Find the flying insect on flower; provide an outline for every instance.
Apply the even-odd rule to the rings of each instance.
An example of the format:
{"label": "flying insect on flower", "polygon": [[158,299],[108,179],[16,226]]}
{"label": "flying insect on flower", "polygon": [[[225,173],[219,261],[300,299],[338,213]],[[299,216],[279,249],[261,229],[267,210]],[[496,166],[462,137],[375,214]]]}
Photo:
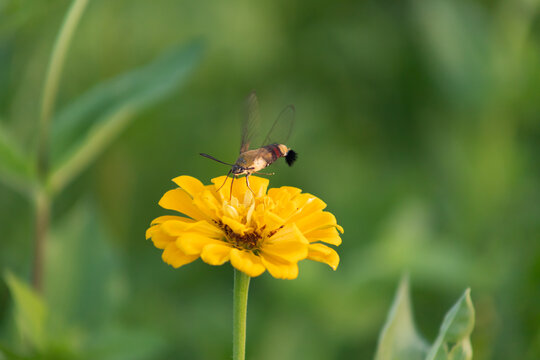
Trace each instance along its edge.
{"label": "flying insect on flower", "polygon": [[252,138],[260,122],[258,100],[255,92],[251,92],[246,100],[246,115],[243,122],[240,151],[239,157],[234,164],[224,162],[208,154],[202,153],[200,155],[232,167],[229,171],[225,180],[221,186],[225,184],[227,178],[232,174],[231,189],[236,178],[242,175],[246,175],[246,183],[249,190],[253,193],[249,181],[249,176],[255,173],[266,175],[274,175],[259,172],[273,163],[281,157],[285,157],[286,162],[290,167],[297,160],[297,153],[284,144],[288,139],[292,130],[295,116],[295,109],[293,105],[288,105],[279,115],[270,129],[262,144],[262,146],[256,149],[249,149]]}
{"label": "flying insect on flower", "polygon": [[307,259],[325,263],[335,270],[339,263],[339,255],[330,245],[339,246],[342,242],[340,235],[343,230],[332,213],[325,211],[326,205],[321,199],[298,188],[287,186],[268,189],[270,180],[256,176],[252,177],[253,194],[244,183],[240,182],[232,189],[218,185],[227,180],[224,175],[212,180],[212,184],[205,185],[197,179],[190,176],[180,176],[172,180],[179,186],[166,192],[159,202],[160,207],[177,212],[173,215],[161,216],[153,220],[146,233],[146,238],[151,239],[156,247],[163,250],[162,260],[176,268],[192,262],[199,258],[211,265],[221,265],[229,261],[233,267],[252,277],[258,276],[267,270],[274,278],[293,279],[299,275],[298,262]]}

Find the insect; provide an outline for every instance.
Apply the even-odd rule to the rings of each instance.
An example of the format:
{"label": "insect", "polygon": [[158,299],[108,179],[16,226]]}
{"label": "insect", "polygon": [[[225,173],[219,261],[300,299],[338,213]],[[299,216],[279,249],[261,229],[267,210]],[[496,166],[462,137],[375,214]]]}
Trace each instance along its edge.
{"label": "insect", "polygon": [[260,148],[249,150],[250,142],[260,122],[258,107],[258,100],[255,92],[251,92],[246,100],[246,115],[243,122],[242,129],[240,152],[239,156],[234,164],[224,162],[208,154],[202,153],[200,155],[231,167],[225,180],[218,190],[222,188],[232,173],[231,190],[231,195],[234,181],[238,176],[245,175],[247,188],[255,195],[249,184],[249,176],[255,173],[266,175],[273,175],[273,173],[260,173],[259,171],[267,167],[283,156],[290,167],[297,160],[297,153],[282,143],[287,141],[290,135],[294,121],[295,109],[293,105],[288,105],[279,115],[271,127]]}

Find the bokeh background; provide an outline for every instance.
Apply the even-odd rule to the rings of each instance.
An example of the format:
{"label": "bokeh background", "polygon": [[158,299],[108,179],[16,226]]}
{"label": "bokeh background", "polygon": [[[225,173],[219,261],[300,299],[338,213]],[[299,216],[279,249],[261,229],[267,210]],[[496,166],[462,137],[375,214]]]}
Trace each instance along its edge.
{"label": "bokeh background", "polygon": [[[97,84],[152,61],[168,48],[198,40],[203,49],[187,79],[167,95],[137,111],[131,124],[54,201],[46,261],[45,298],[55,326],[53,358],[150,359],[227,359],[231,352],[232,269],[229,264],[215,268],[198,261],[176,271],[164,263],[144,233],[152,219],[167,212],[156,205],[162,194],[175,185],[169,180],[184,173],[209,183],[211,178],[227,173],[227,167],[198,156],[201,151],[231,162],[237,158],[244,97],[252,90],[257,90],[266,129],[288,103],[296,106],[296,124],[288,145],[299,152],[299,160],[291,169],[282,163],[273,165],[271,186],[292,185],[321,197],[346,231],[338,251],[342,262],[335,272],[323,264],[303,261],[297,281],[277,280],[266,274],[252,280],[249,298],[247,355],[251,359],[371,359],[400,277],[409,273],[417,328],[429,342],[434,340],[445,312],[469,286],[476,309],[476,326],[472,338],[475,359],[539,359],[540,355],[540,31],[537,0],[466,0],[265,1],[91,0],[76,31],[63,70],[56,107],[58,112]],[[65,0],[0,0],[0,122],[29,154],[35,149],[42,88],[53,42],[70,2]],[[0,270],[13,272],[25,280],[31,279],[34,215],[30,200],[0,183]],[[21,341],[13,333],[12,299],[4,280],[0,284],[0,338],[5,346]]]}

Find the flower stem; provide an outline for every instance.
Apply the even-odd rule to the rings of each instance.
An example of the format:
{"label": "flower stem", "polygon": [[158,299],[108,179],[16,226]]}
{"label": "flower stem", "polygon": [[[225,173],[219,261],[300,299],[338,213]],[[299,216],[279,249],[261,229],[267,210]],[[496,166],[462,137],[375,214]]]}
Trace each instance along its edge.
{"label": "flower stem", "polygon": [[245,360],[246,329],[246,325],[247,305],[250,276],[249,276],[241,271],[234,269],[234,286],[233,309],[233,360]]}

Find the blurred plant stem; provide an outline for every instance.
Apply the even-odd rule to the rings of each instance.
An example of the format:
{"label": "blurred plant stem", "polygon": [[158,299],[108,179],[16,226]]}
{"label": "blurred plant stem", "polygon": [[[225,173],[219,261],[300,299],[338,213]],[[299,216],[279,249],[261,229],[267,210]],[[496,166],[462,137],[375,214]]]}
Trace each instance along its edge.
{"label": "blurred plant stem", "polygon": [[241,271],[234,269],[234,284],[233,307],[233,360],[245,360],[246,329],[246,325],[247,305],[250,276],[249,276]]}
{"label": "blurred plant stem", "polygon": [[50,127],[50,123],[54,108],[61,74],[65,59],[72,37],[87,4],[89,0],[74,0],[65,17],[63,23],[57,36],[51,54],[45,80],[43,92],[39,124],[38,155],[38,172],[41,176],[45,176],[48,171],[48,148]]}
{"label": "blurred plant stem", "polygon": [[34,200],[35,216],[35,233],[33,275],[33,282],[34,288],[38,291],[42,291],[43,283],[44,253],[45,242],[48,233],[50,220],[50,196],[44,191],[37,190]]}
{"label": "blurred plant stem", "polygon": [[36,158],[37,170],[39,183],[34,194],[35,222],[34,262],[33,267],[33,285],[37,291],[41,291],[44,265],[44,253],[45,243],[49,227],[51,207],[51,199],[48,188],[49,164],[49,142],[50,124],[54,109],[60,79],[66,55],[75,30],[88,3],[88,0],[74,0],[67,12],[55,41],[51,54],[44,84],[39,122],[38,144]]}

